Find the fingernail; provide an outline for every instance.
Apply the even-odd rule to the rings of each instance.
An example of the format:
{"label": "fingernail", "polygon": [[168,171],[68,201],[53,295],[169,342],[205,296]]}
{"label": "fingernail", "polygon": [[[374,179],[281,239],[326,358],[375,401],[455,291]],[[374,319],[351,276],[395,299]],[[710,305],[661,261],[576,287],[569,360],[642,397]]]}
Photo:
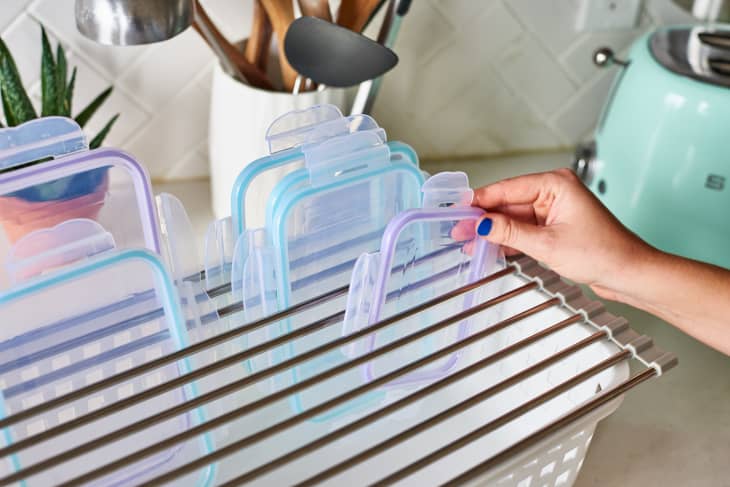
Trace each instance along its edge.
{"label": "fingernail", "polygon": [[489,217],[484,217],[479,223],[477,229],[477,234],[480,236],[488,236],[492,228],[492,223],[493,225],[492,219],[488,218]]}

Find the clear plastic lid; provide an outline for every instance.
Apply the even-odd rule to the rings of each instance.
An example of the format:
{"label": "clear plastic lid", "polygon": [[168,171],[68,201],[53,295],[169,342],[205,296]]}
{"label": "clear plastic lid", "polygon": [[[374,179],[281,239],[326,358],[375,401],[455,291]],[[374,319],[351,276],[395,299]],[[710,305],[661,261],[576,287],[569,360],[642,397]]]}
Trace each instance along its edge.
{"label": "clear plastic lid", "polygon": [[0,253],[2,260],[0,267],[0,289],[7,288],[9,280],[6,258],[12,252],[11,247],[33,232],[56,228],[54,234],[47,234],[45,241],[51,246],[50,235],[59,236],[61,244],[69,239],[62,235],[64,229],[73,228],[60,226],[63,222],[82,219],[98,223],[112,238],[117,248],[146,248],[159,254],[160,247],[155,209],[148,175],[142,166],[128,154],[110,149],[86,150],[85,140],[80,128],[71,120],[58,117],[51,117],[32,121],[17,127],[0,130],[0,208]]}
{"label": "clear plastic lid", "polygon": [[[188,338],[174,285],[159,258],[146,250],[124,250],[107,252],[76,265],[29,280],[0,296],[0,384],[2,401],[1,416],[5,417],[91,384],[186,346]],[[72,460],[28,478],[26,485],[50,485],[65,481],[204,421],[204,410],[196,409],[160,423],[132,436],[122,437],[104,447],[89,449],[81,447],[84,443],[184,402],[195,395],[196,384],[190,383],[72,430],[53,440],[25,449],[14,455],[4,475],[58,453],[59,441],[67,452],[79,447],[84,453]],[[191,371],[189,361],[185,360],[156,369],[8,427],[2,432],[5,443],[19,441]],[[98,485],[141,483],[169,468],[183,465],[214,449],[210,436],[204,435],[131,465],[99,480]],[[184,481],[189,484],[208,485],[213,481],[213,466],[188,475]]]}
{"label": "clear plastic lid", "polygon": [[[391,221],[384,233],[379,252],[366,254],[359,258],[352,275],[343,330],[343,334],[349,334],[454,289],[475,281],[495,271],[498,266],[499,247],[482,240],[456,241],[452,238],[452,230],[460,222],[469,221],[475,224],[484,212],[480,209],[465,205],[471,202],[472,193],[465,173],[439,173],[424,183],[424,201],[429,207],[406,210]],[[345,351],[349,356],[357,356],[421,329],[424,325],[448,318],[482,300],[486,294],[497,294],[498,290],[485,286],[371,335],[368,340],[348,347]],[[397,357],[387,355],[362,367],[364,379],[368,381],[391,370],[404,362],[404,355],[408,355],[407,361],[412,361],[465,337],[470,332],[471,320],[464,320],[401,349]],[[459,358],[454,354],[405,376],[391,385],[411,383],[438,378],[449,372]]]}
{"label": "clear plastic lid", "polygon": [[[395,156],[388,145],[372,132],[358,133],[337,137],[304,149],[306,167],[288,177],[291,183],[281,182],[271,200],[278,201],[265,230],[247,232],[247,257],[241,260],[242,265],[234,265],[234,273],[242,272],[244,284],[241,289],[247,319],[253,319],[345,285],[349,282],[353,265],[360,254],[377,250],[387,222],[404,209],[420,206],[423,175],[405,151]],[[325,315],[343,310],[345,296],[328,302],[326,306],[300,313],[294,317],[268,326],[247,339],[256,343],[276,337],[315,321]],[[312,335],[305,336],[255,359],[250,365],[255,369],[290,358],[300,350],[305,350],[339,336],[340,326],[332,325]],[[278,388],[307,377],[347,358],[337,350],[273,379],[273,387]],[[316,401],[325,392],[320,387],[291,397],[292,408],[297,411]],[[368,395],[355,405],[351,404],[328,415],[335,415],[371,402],[373,395]],[[347,377],[357,379],[359,372],[354,370]]]}
{"label": "clear plastic lid", "polygon": [[279,205],[272,210],[272,219],[266,224],[279,261],[278,298],[280,307],[285,307],[330,289],[347,284],[355,260],[362,252],[378,250],[382,233],[390,219],[405,209],[420,206],[423,175],[412,161],[391,157],[391,148],[370,131],[334,138],[305,150],[306,182],[291,187],[278,198]]}
{"label": "clear plastic lid", "polygon": [[258,210],[273,191],[278,182],[291,172],[304,166],[303,147],[315,145],[329,138],[362,131],[374,131],[384,142],[386,138],[385,131],[378,126],[374,119],[366,115],[343,117],[338,108],[332,105],[319,105],[302,110],[293,111],[281,116],[272,123],[267,133],[267,140],[271,154],[248,164],[238,176],[233,187],[231,205],[231,212],[235,232],[238,236],[247,228],[262,228],[265,224],[263,212]]}

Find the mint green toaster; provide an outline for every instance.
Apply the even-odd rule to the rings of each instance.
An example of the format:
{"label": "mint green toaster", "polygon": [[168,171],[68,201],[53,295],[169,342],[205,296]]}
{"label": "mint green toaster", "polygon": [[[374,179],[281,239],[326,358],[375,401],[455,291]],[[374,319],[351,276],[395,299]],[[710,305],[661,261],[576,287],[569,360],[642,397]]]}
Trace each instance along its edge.
{"label": "mint green toaster", "polygon": [[730,268],[730,26],[683,26],[658,29],[635,42],[626,61],[616,61],[606,47],[595,52],[594,61],[601,65],[619,64],[615,81],[596,129],[593,142],[580,146],[576,152],[575,169],[587,185],[624,224],[654,246],[666,251]]}

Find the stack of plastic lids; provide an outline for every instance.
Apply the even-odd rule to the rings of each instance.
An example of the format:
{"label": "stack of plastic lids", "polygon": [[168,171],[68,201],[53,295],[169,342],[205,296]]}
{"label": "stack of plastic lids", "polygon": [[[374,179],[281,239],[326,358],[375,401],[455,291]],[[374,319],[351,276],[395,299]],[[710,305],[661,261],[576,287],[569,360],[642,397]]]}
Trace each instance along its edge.
{"label": "stack of plastic lids", "polygon": [[[240,296],[241,280],[231,280],[231,269],[235,254],[237,254],[237,264],[242,265],[250,245],[248,231],[252,232],[265,227],[265,209],[268,198],[281,179],[291,172],[304,166],[303,147],[317,144],[329,138],[359,131],[374,131],[385,141],[385,132],[379,128],[373,119],[367,116],[344,117],[338,108],[332,105],[318,105],[307,109],[289,112],[274,120],[268,130],[266,139],[270,154],[246,165],[235,181],[231,196],[231,216],[210,223],[205,238],[203,264],[206,288],[210,290],[223,289],[233,284],[235,296]],[[218,293],[214,301],[220,306],[231,304],[232,294]],[[413,150],[402,144],[392,144],[404,151]]]}
{"label": "stack of plastic lids", "polygon": [[[185,347],[188,339],[175,287],[160,259],[146,250],[105,251],[82,262],[27,281],[0,296],[0,381],[2,385],[0,413],[5,417],[72,392]],[[31,465],[60,452],[78,449],[87,453],[73,460],[27,479],[27,485],[49,485],[68,480],[88,470],[204,421],[204,410],[197,409],[158,424],[138,434],[120,439],[101,448],[91,449],[84,446],[86,442],[186,401],[196,395],[196,383],[189,383],[130,407],[103,415],[99,419],[66,433],[54,440],[24,449],[12,456],[6,474]],[[134,377],[17,423],[3,431],[2,440],[5,446],[51,429],[93,411],[100,414],[104,408],[113,407],[115,402],[189,372],[191,364],[185,359]],[[182,465],[213,449],[212,437],[204,435],[139,462],[100,480],[101,484],[137,483],[168,469]],[[189,475],[186,482],[207,485],[213,480],[213,466]]]}
{"label": "stack of plastic lids", "polygon": [[[186,346],[189,341],[188,328],[200,323],[199,297],[189,293],[186,306],[182,308],[178,290],[185,291],[183,275],[198,267],[185,242],[187,217],[177,199],[161,195],[159,209],[155,204],[146,172],[131,156],[112,149],[87,150],[86,139],[76,123],[66,118],[50,117],[0,131],[0,218],[3,228],[2,274],[5,290],[0,297],[0,409],[4,417],[77,390]],[[110,407],[114,402],[190,371],[188,359],[156,369],[31,417],[3,431],[2,438],[6,445],[55,427],[91,411]],[[191,383],[119,412],[113,412],[56,440],[20,450],[5,467],[12,471],[35,463],[62,450],[85,449],[84,442],[189,399],[196,394],[197,384]],[[184,430],[204,419],[204,410],[197,409],[138,434],[28,479],[31,485],[46,485],[70,478],[90,467],[134,448]],[[136,481],[189,461],[212,448],[210,436],[202,436],[102,479],[103,485]],[[212,482],[213,467],[189,476],[202,485]],[[158,226],[157,209],[165,224],[163,233]],[[183,309],[194,319],[185,320]]]}
{"label": "stack of plastic lids", "polygon": [[[466,174],[459,172],[444,172],[432,176],[423,187],[424,203],[422,208],[404,211],[391,221],[384,233],[380,251],[361,256],[353,272],[348,299],[343,333],[347,334],[367,328],[382,320],[454,289],[474,282],[494,272],[504,265],[499,254],[499,248],[482,239],[457,241],[452,236],[452,230],[459,222],[474,226],[484,211],[471,206],[473,193],[469,186]],[[455,315],[501,292],[495,285],[487,285],[404,320],[353,344],[345,350],[348,356],[354,357],[381,347],[392,341],[420,330],[423,323],[435,323]],[[385,374],[407,361],[414,361],[438,349],[461,340],[474,331],[473,318],[455,324],[401,349],[397,356],[392,354],[364,365],[361,372],[364,382]],[[388,386],[395,387],[422,383],[438,379],[451,372],[460,357],[455,353],[405,376]],[[498,321],[497,310],[479,314],[479,330],[488,323]]]}

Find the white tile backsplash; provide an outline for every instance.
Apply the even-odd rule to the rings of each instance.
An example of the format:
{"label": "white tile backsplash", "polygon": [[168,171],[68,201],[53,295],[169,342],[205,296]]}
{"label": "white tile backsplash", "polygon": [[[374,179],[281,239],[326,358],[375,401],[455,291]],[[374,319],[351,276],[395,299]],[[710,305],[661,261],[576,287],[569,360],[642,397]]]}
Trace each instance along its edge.
{"label": "white tile backsplash", "polygon": [[[655,25],[692,20],[669,0],[645,0],[640,28],[634,30],[578,32],[575,26],[579,0],[416,0],[404,21],[395,47],[401,62],[386,78],[373,113],[391,137],[414,145],[422,158],[447,158],[568,147],[591,132],[611,83],[612,72],[595,69],[590,58],[596,47],[607,45],[623,53],[638,35]],[[121,48],[98,45],[77,33],[73,16],[73,0],[0,0],[0,34],[14,53],[24,82],[31,87],[35,104],[39,98],[40,38],[39,22],[43,22],[53,40],[60,40],[69,50],[70,64],[79,66],[75,112],[109,84],[115,84],[114,94],[88,126],[90,135],[99,129],[113,113],[122,113],[107,141],[135,154],[147,166],[155,180],[197,178],[207,176],[208,105],[210,97],[210,75],[214,60],[211,51],[192,30],[162,44]],[[208,12],[230,39],[240,39],[249,35],[252,0],[203,0]],[[379,16],[367,31],[370,36],[377,35]],[[333,12],[340,2],[332,0]]]}

